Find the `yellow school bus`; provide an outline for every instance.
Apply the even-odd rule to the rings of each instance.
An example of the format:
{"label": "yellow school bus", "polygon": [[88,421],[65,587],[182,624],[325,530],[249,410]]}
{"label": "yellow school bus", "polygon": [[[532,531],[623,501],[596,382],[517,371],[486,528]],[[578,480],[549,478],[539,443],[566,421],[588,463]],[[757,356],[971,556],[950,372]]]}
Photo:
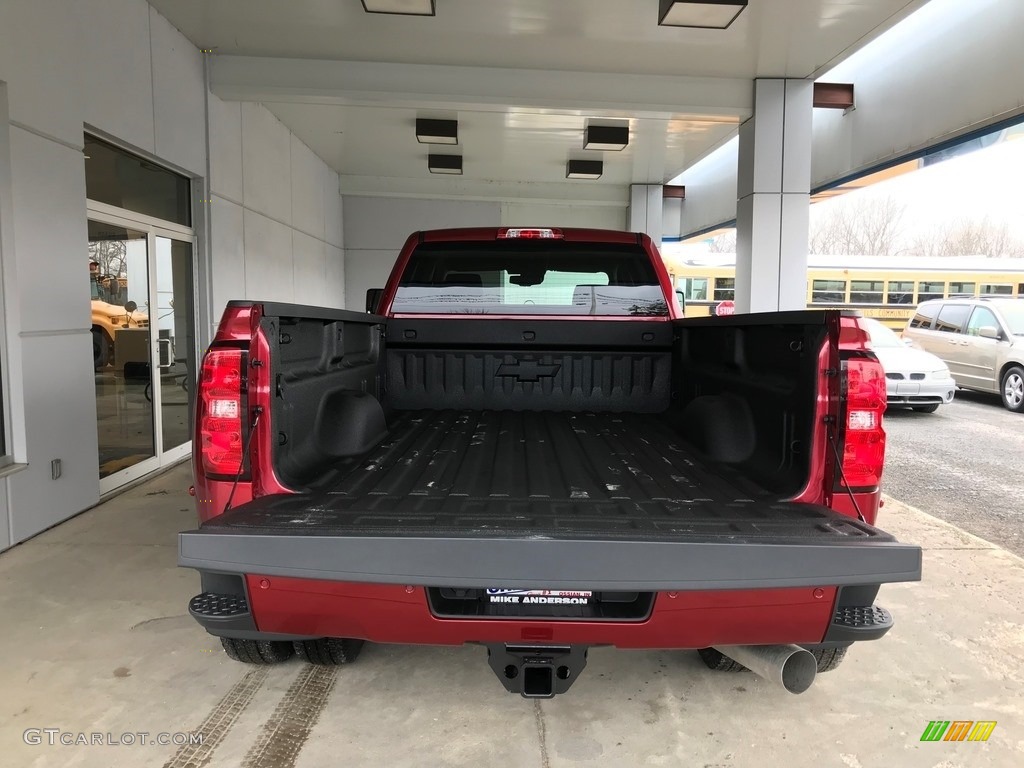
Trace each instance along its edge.
{"label": "yellow school bus", "polygon": [[[920,302],[935,298],[991,296],[1011,297],[1024,296],[1024,259],[1000,259],[980,257],[943,257],[939,258],[850,256],[810,256],[809,261],[806,294],[807,307],[857,309],[864,315],[876,318],[893,328],[902,329]],[[733,300],[735,292],[735,256],[731,254],[712,254],[707,256],[685,259],[675,258],[670,261],[669,270],[676,288],[684,296],[686,316],[704,316],[712,313],[720,302]]]}

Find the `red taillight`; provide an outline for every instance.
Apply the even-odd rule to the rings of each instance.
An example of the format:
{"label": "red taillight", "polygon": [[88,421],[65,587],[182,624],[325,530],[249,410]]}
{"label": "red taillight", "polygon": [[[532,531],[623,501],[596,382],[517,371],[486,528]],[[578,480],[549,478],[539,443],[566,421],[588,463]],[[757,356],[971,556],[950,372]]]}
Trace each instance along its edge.
{"label": "red taillight", "polygon": [[244,439],[243,405],[244,355],[242,349],[214,348],[207,353],[203,361],[199,385],[199,410],[198,427],[203,468],[207,474],[236,476],[242,468]]}
{"label": "red taillight", "polygon": [[882,415],[886,406],[886,382],[883,368],[877,360],[866,358],[854,358],[845,362],[846,388],[845,440],[843,455],[843,476],[848,487],[860,488],[877,486],[880,481],[884,462],[885,444],[885,433],[882,426]]}
{"label": "red taillight", "polygon": [[501,239],[562,239],[564,236],[561,230],[546,228],[507,228],[509,229],[499,230],[497,237]]}

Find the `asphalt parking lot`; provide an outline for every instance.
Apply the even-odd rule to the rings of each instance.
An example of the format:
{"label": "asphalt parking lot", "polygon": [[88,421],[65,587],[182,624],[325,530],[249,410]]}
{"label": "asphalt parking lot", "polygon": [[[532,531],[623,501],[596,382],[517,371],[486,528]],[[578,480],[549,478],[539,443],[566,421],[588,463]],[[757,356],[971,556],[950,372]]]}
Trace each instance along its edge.
{"label": "asphalt parking lot", "polygon": [[883,490],[886,494],[949,522],[1024,557],[1024,414],[1013,413],[1003,408],[998,396],[959,390],[952,404],[941,406],[935,414],[916,413],[908,409],[894,409],[887,412],[884,422],[888,438]]}

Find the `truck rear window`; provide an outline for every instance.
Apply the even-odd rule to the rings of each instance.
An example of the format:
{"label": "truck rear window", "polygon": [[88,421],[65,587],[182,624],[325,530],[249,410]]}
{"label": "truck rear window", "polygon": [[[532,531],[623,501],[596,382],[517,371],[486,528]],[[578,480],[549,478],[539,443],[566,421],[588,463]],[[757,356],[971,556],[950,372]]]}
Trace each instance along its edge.
{"label": "truck rear window", "polygon": [[631,316],[665,316],[669,311],[648,254],[638,245],[602,244],[531,240],[511,240],[481,243],[422,244],[414,252],[402,276],[391,312],[410,314],[515,314]]}

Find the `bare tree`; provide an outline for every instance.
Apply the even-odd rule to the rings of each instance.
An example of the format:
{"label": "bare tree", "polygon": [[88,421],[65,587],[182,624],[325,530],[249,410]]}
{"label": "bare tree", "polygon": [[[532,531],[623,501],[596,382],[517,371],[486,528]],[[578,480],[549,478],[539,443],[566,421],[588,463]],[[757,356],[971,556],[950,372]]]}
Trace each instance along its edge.
{"label": "bare tree", "polygon": [[992,223],[987,216],[981,219],[961,219],[916,239],[911,249],[911,254],[928,257],[970,256],[1005,257],[1024,257],[1024,242],[1013,236],[1005,222],[1000,224]]}
{"label": "bare tree", "polygon": [[126,277],[126,263],[127,249],[125,241],[119,240],[98,240],[89,243],[89,258],[98,264],[98,274],[102,276],[107,275],[115,277]]}
{"label": "bare tree", "polygon": [[891,197],[842,201],[840,205],[835,205],[812,226],[809,241],[810,253],[825,255],[873,255],[892,256],[900,251],[903,219],[906,207]]}

